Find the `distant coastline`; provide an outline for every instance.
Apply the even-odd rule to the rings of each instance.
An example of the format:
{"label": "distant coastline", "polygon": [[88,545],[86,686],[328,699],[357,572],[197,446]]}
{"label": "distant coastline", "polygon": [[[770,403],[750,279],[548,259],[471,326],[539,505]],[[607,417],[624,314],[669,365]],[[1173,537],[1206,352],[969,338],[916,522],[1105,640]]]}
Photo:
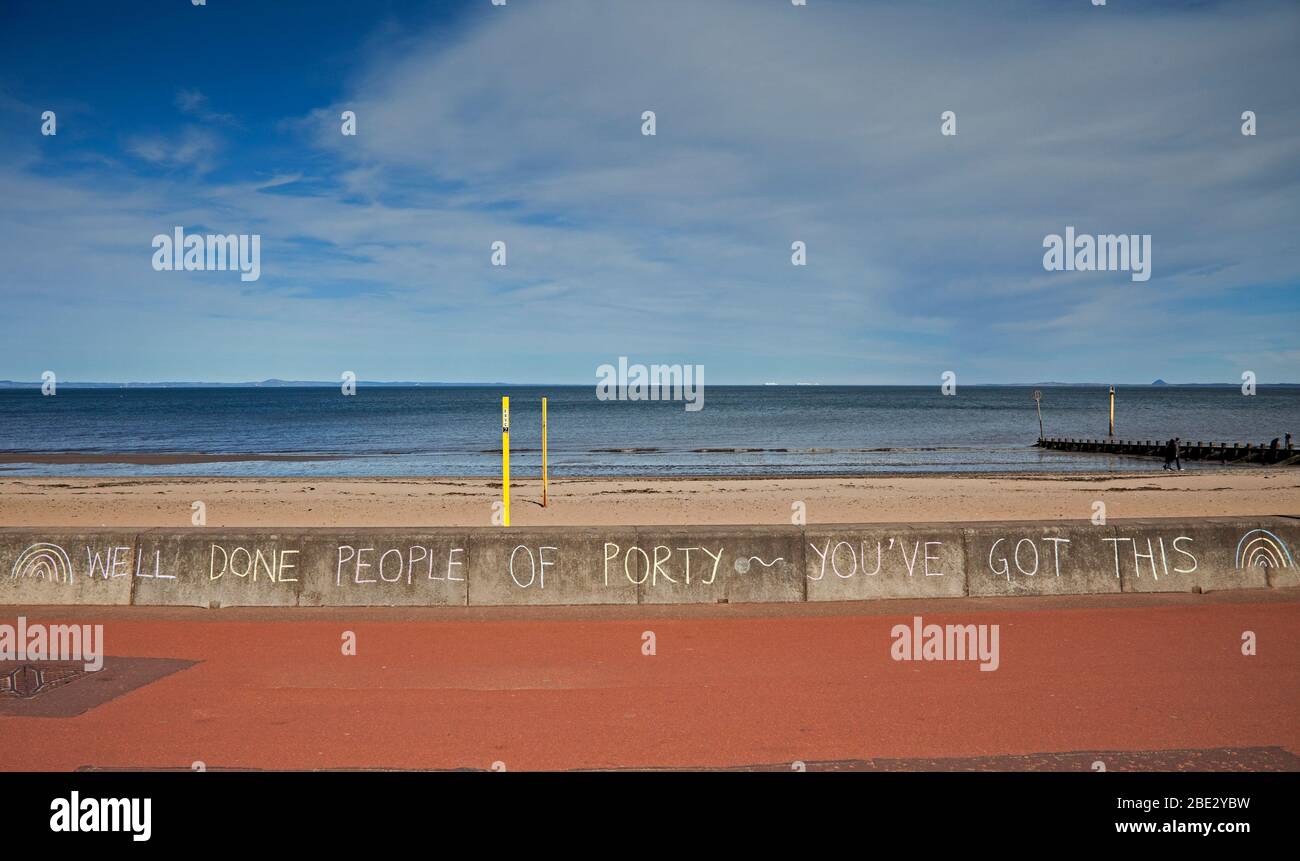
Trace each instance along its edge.
{"label": "distant coastline", "polygon": [[[183,389],[294,388],[338,388],[340,381],[287,380],[269,379],[260,381],[222,382],[186,381],[128,382],[59,381],[58,387],[68,389]],[[1151,383],[1118,382],[1114,383],[1086,382],[970,383],[962,386],[973,388],[1008,387],[1093,388],[1114,385],[1129,388],[1240,388],[1240,382],[1185,382],[1171,383],[1159,380]],[[476,388],[516,386],[525,387],[539,387],[550,386],[558,388],[592,387],[595,383],[499,382],[380,381],[358,380],[356,386],[399,388]],[[717,387],[748,388],[810,386],[833,388],[921,388],[931,384],[808,383],[720,383],[709,383]],[[42,381],[0,380],[0,389],[18,389],[41,388]],[[1259,387],[1300,387],[1300,382],[1264,382]]]}

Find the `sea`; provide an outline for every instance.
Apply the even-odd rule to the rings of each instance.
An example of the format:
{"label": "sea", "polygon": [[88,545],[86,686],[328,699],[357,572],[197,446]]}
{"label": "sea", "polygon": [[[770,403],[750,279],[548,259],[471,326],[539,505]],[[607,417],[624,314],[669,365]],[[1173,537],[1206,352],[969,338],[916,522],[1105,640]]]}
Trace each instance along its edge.
{"label": "sea", "polygon": [[[394,476],[499,476],[501,471],[501,397],[510,396],[512,475],[537,475],[541,466],[541,398],[548,398],[548,463],[551,476],[844,476],[901,473],[1136,471],[1161,469],[1157,459],[1044,451],[1032,446],[1040,433],[1033,392],[1041,393],[1042,423],[1047,436],[1102,438],[1108,430],[1107,386],[962,386],[950,396],[936,386],[707,386],[702,410],[688,411],[682,401],[617,401],[597,399],[595,386],[368,386],[361,382],[350,396],[337,387],[311,386],[59,388],[54,396],[43,396],[39,387],[0,389],[0,473],[13,475]],[[1233,386],[1117,386],[1116,438],[1267,443],[1287,432],[1300,433],[1300,387],[1262,385],[1249,397]],[[177,464],[25,462],[22,457],[56,453],[96,455],[193,453],[268,457],[272,459]]]}

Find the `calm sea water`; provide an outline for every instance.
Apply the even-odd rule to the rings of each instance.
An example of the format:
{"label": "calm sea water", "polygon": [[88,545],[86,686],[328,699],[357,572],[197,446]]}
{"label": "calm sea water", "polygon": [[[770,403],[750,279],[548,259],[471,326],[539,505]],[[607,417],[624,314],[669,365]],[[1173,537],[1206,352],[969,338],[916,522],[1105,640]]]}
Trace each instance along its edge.
{"label": "calm sea water", "polygon": [[[308,462],[243,462],[165,465],[0,463],[3,472],[52,475],[499,475],[500,396],[509,394],[512,404],[512,464],[516,475],[535,474],[540,466],[540,398],[548,396],[551,475],[775,475],[953,471],[1044,471],[1160,469],[1155,460],[1042,452],[1031,447],[1039,430],[1029,387],[961,387],[956,396],[943,396],[938,387],[707,387],[702,411],[688,413],[681,402],[601,402],[592,387],[360,387],[355,396],[343,396],[337,388],[61,389],[55,397],[43,397],[37,389],[0,390],[0,450],[30,452],[137,453],[178,452],[336,455],[339,459]],[[1255,397],[1244,397],[1237,388],[1153,387],[1120,387],[1117,397],[1117,437],[1266,442],[1287,432],[1300,433],[1300,389],[1260,387]],[[1043,387],[1043,415],[1048,436],[1103,437],[1108,429],[1106,388]]]}

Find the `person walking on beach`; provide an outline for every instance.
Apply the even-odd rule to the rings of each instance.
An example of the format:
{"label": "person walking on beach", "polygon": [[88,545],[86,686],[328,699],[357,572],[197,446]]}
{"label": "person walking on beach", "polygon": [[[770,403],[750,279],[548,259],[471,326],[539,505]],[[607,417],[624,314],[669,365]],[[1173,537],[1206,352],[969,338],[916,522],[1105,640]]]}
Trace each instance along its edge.
{"label": "person walking on beach", "polygon": [[1166,445],[1166,457],[1163,468],[1166,470],[1173,470],[1172,464],[1176,465],[1178,471],[1182,471],[1180,456],[1180,438],[1171,438]]}

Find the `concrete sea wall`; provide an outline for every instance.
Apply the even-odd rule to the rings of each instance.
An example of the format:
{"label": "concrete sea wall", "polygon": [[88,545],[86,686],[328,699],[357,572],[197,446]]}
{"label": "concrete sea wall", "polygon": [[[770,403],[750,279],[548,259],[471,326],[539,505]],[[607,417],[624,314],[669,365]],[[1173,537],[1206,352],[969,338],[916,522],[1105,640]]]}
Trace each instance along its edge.
{"label": "concrete sea wall", "polygon": [[1300,517],[1112,520],[1106,525],[1063,521],[852,525],[675,527],[192,529],[0,529],[0,605],[281,606],[450,606],[838,601],[890,598],[1210,591],[1299,587]]}

